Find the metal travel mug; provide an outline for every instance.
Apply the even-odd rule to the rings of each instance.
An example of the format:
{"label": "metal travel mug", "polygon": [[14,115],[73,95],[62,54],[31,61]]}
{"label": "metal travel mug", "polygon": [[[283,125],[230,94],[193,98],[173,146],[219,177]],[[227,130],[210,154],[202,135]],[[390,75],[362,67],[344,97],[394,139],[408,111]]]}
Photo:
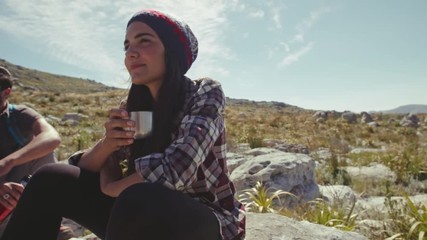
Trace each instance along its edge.
{"label": "metal travel mug", "polygon": [[151,134],[152,128],[152,112],[150,111],[136,111],[134,112],[130,112],[130,119],[134,121],[135,121],[135,129],[134,139],[141,139],[146,137]]}

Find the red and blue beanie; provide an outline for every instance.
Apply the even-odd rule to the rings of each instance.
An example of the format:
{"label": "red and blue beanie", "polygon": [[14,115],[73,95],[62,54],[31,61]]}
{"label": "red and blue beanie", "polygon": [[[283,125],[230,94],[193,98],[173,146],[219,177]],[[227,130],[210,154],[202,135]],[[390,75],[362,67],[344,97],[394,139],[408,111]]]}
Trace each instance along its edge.
{"label": "red and blue beanie", "polygon": [[155,31],[161,40],[169,54],[175,54],[179,60],[179,64],[183,75],[187,72],[196,58],[198,53],[198,41],[187,24],[167,14],[154,10],[145,10],[135,13],[128,22],[127,27],[133,22],[138,21],[145,23]]}

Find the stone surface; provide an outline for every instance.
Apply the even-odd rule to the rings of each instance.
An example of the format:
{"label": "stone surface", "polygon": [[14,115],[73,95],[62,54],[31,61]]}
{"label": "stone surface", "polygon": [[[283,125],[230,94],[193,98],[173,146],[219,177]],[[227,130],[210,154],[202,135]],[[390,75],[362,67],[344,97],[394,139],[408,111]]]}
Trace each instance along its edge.
{"label": "stone surface", "polygon": [[327,200],[332,206],[335,203],[341,203],[350,205],[357,201],[357,197],[353,190],[350,187],[342,185],[332,185],[330,186],[319,186],[320,193],[322,194],[323,199]]}
{"label": "stone surface", "polygon": [[369,180],[373,180],[380,181],[387,180],[391,182],[393,182],[397,179],[396,174],[387,167],[382,164],[376,163],[374,163],[369,166],[355,167],[351,166],[347,167],[345,167],[345,169],[352,178],[360,178]]}
{"label": "stone surface", "polygon": [[253,187],[257,181],[263,182],[265,186],[275,189],[279,189],[293,193],[305,201],[311,200],[319,196],[319,191],[315,176],[315,162],[309,155],[296,153],[288,153],[273,149],[260,148],[251,150],[247,155],[246,160],[241,162],[231,173],[231,179],[234,183],[237,190],[239,191]]}
{"label": "stone surface", "polygon": [[278,214],[266,213],[263,214],[247,213],[247,229],[246,240],[367,240],[367,238],[355,232],[346,232],[333,228],[311,223],[304,221],[300,222]]}

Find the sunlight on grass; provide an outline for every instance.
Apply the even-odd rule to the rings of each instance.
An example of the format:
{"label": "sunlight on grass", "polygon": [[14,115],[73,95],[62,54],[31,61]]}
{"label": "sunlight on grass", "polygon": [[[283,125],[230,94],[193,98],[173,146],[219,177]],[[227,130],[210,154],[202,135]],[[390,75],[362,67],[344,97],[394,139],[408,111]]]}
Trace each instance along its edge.
{"label": "sunlight on grass", "polygon": [[258,181],[254,187],[250,189],[244,190],[242,194],[239,195],[238,198],[245,206],[248,211],[260,213],[276,212],[274,204],[274,200],[278,201],[279,207],[280,209],[282,206],[282,202],[281,198],[288,196],[292,197],[297,198],[294,194],[281,190],[273,190],[270,188],[266,188],[262,183]]}

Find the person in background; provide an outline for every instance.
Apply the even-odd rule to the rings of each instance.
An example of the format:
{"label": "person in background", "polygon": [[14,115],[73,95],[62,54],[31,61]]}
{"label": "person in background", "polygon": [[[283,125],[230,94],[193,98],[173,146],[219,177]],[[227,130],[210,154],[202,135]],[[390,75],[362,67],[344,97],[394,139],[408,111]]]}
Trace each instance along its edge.
{"label": "person in background", "polygon": [[[235,188],[229,177],[226,158],[224,111],[225,99],[220,83],[209,78],[203,78],[194,81],[184,76],[198,55],[198,41],[187,24],[168,14],[154,10],[143,10],[132,16],[127,24],[124,42],[124,61],[132,82],[123,108],[111,109],[105,125],[105,136],[93,147],[73,155],[69,160],[73,164],[50,165],[42,167],[32,178],[20,200],[1,240],[34,239],[52,240],[56,236],[61,217],[69,218],[87,228],[102,239],[113,240],[155,239],[160,240],[172,239],[185,240],[228,240],[245,239],[245,211],[243,206],[235,197]],[[153,128],[150,135],[142,139],[133,139],[135,122],[129,119],[129,112],[138,110],[153,111]],[[127,160],[127,170],[122,168]]]}
{"label": "person in background", "polygon": [[[55,163],[56,159],[54,155],[54,151],[61,141],[59,134],[38,112],[24,105],[17,105],[9,103],[8,99],[12,92],[13,78],[10,72],[5,68],[0,65],[0,204],[9,210],[13,210],[21,196],[24,188],[19,182],[26,176],[32,175],[42,166],[49,163]],[[70,228],[63,225],[57,239],[68,239],[73,236]],[[10,217],[3,220],[0,224],[0,236],[2,235]]]}

